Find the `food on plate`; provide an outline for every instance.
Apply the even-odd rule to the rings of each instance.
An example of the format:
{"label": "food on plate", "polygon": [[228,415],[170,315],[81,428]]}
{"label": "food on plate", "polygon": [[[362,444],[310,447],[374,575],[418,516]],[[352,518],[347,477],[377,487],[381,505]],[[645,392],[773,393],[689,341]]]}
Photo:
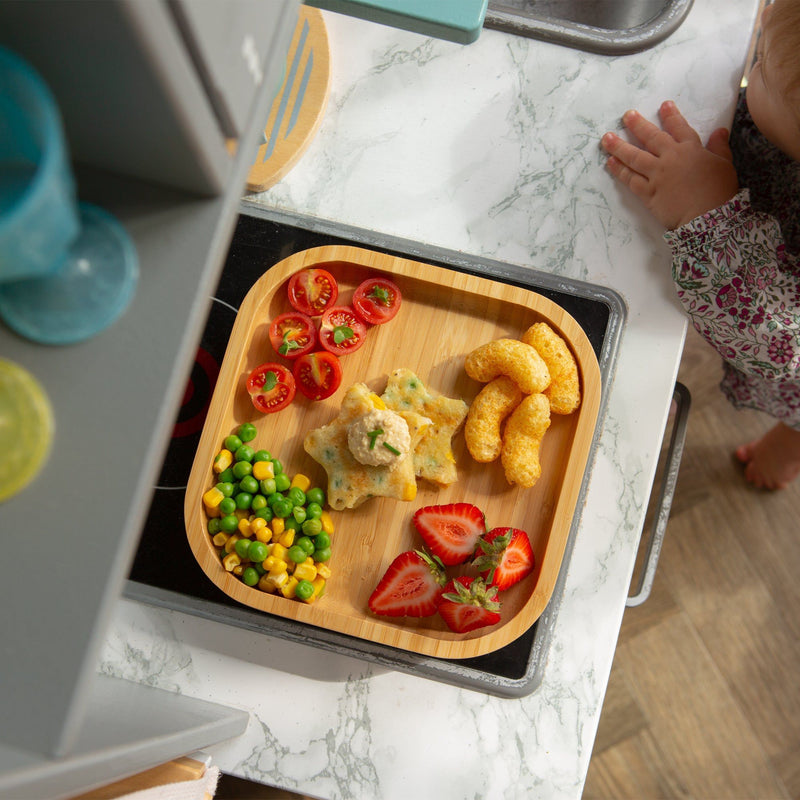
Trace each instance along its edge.
{"label": "food on plate", "polygon": [[500,375],[505,375],[513,380],[524,394],[540,393],[550,384],[550,375],[544,360],[532,346],[515,339],[502,338],[481,345],[467,355],[465,362],[465,370],[470,377],[483,383],[487,383]]}
{"label": "food on plate", "polygon": [[525,488],[531,488],[541,475],[540,450],[542,439],[550,425],[550,405],[547,397],[542,394],[533,394],[524,398],[508,419],[504,430],[501,460],[507,481]]}
{"label": "food on plate", "polygon": [[370,324],[382,324],[389,321],[398,313],[402,300],[402,295],[398,286],[392,281],[386,278],[376,276],[363,281],[355,290],[352,303],[357,314],[366,322]]}
{"label": "food on plate", "polygon": [[297,311],[291,311],[279,315],[271,323],[269,327],[269,336],[272,346],[276,353],[288,359],[294,359],[314,349],[317,340],[316,330],[313,320],[307,315]]}
{"label": "food on plate", "polygon": [[498,589],[493,586],[487,587],[482,579],[465,576],[459,576],[450,581],[444,589],[437,601],[438,612],[451,630],[458,633],[463,633],[496,624],[501,620],[500,603],[497,597]]}
{"label": "food on plate", "polygon": [[295,397],[296,389],[296,383],[293,374],[283,365],[276,363],[268,362],[261,365],[251,371],[246,380],[246,387],[255,408],[263,413],[273,413],[281,410],[289,405]]}
{"label": "food on plate", "polygon": [[334,305],[338,297],[338,283],[331,273],[321,268],[307,268],[298,271],[290,278],[287,291],[289,301],[293,308],[307,315],[312,317],[321,315],[326,309]]}
{"label": "food on plate", "polygon": [[354,352],[360,348],[364,342],[367,331],[366,326],[351,308],[347,306],[334,306],[327,309],[321,316],[319,332],[320,343],[324,349],[338,356],[343,356]]}
{"label": "food on plate", "polygon": [[355,383],[345,393],[338,416],[329,424],[311,431],[305,436],[304,449],[326,470],[328,477],[328,501],[332,508],[339,510],[357,507],[370,497],[389,497],[407,501],[415,499],[417,490],[413,460],[413,451],[430,421],[411,410],[400,415],[406,423],[409,433],[409,448],[400,451],[390,465],[373,465],[361,463],[351,451],[348,440],[350,426],[359,424],[360,419],[376,410],[386,410],[386,403],[363,383]]}
{"label": "food on plate", "polygon": [[337,357],[328,351],[319,351],[305,354],[296,359],[294,365],[292,373],[297,387],[305,397],[314,401],[325,399],[333,394],[339,388],[342,378],[341,366]]}
{"label": "food on plate", "polygon": [[420,617],[433,616],[437,610],[437,602],[446,582],[445,574],[441,564],[434,558],[420,551],[407,551],[397,556],[391,563],[368,600],[370,610],[377,615]]}
{"label": "food on plate", "polygon": [[500,455],[502,447],[502,424],[508,416],[520,403],[523,395],[516,383],[505,375],[501,375],[488,383],[479,393],[470,406],[465,425],[465,438],[468,450],[474,459],[481,463],[488,463],[497,459]]}
{"label": "food on plate", "polygon": [[413,516],[413,523],[430,552],[446,566],[462,564],[474,554],[479,541],[486,531],[486,525],[483,512],[472,504],[460,502],[451,504],[427,506],[418,509]]}
{"label": "food on plate", "polygon": [[388,409],[375,408],[357,419],[349,425],[347,442],[350,453],[362,464],[373,466],[391,466],[411,450],[411,437],[406,420],[397,413]]}
{"label": "food on plate", "polygon": [[203,494],[202,502],[208,519],[208,534],[219,556],[223,569],[240,579],[245,585],[285,597],[311,603],[321,596],[330,577],[331,539],[334,529],[332,518],[324,508],[327,499],[322,488],[312,487],[309,477],[299,473],[290,478],[280,461],[263,449],[256,450],[248,444],[255,437],[253,424],[245,423],[225,439],[213,465],[216,483]]}
{"label": "food on plate", "polygon": [[571,414],[579,407],[581,399],[579,378],[577,364],[574,357],[563,338],[544,322],[534,323],[522,336],[520,340],[534,347],[547,365],[551,378],[551,383],[543,392],[549,399],[551,412],[557,414]]}
{"label": "food on plate", "polygon": [[408,411],[413,411],[429,419],[430,423],[414,451],[414,469],[417,476],[443,486],[449,485],[457,481],[457,468],[452,449],[452,439],[467,415],[468,407],[463,400],[446,397],[427,387],[414,373],[407,369],[397,369],[389,375],[386,389],[381,396],[387,407],[402,414]]}
{"label": "food on plate", "polygon": [[479,570],[487,585],[494,586],[502,592],[531,574],[536,564],[530,541],[526,533],[518,528],[500,527],[489,531],[478,543],[479,554],[472,565]]}

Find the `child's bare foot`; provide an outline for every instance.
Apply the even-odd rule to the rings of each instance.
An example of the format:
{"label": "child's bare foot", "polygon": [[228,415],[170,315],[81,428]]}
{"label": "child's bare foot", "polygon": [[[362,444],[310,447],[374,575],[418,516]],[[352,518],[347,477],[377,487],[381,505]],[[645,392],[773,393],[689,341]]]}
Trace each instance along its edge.
{"label": "child's bare foot", "polygon": [[745,477],[750,483],[759,488],[770,489],[784,489],[800,474],[800,431],[789,428],[782,423],[778,423],[761,438],[738,447],[735,452],[736,456],[745,466]]}

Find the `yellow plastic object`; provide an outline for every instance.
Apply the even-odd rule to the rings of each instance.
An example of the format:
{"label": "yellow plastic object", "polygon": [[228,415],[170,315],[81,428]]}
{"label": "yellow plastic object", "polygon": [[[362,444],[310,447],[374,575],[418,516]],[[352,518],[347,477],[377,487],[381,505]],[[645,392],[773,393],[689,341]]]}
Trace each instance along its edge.
{"label": "yellow plastic object", "polygon": [[35,378],[26,370],[14,362],[0,359],[0,450],[4,455],[0,462],[0,502],[5,501],[25,487],[38,473],[44,464],[50,451],[54,430],[54,419],[48,396]]}

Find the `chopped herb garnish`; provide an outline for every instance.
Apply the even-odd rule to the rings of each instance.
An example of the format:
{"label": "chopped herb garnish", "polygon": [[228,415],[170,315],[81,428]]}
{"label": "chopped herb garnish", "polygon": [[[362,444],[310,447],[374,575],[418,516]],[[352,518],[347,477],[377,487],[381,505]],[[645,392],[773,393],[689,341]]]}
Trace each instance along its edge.
{"label": "chopped herb garnish", "polygon": [[370,441],[369,448],[370,450],[374,449],[377,437],[384,433],[383,429],[378,428],[372,431],[368,432],[367,436],[369,437]]}
{"label": "chopped herb garnish", "polygon": [[385,288],[381,286],[375,285],[370,292],[369,296],[384,306],[390,306],[391,298],[389,291]]}
{"label": "chopped herb garnish", "polygon": [[385,448],[391,452],[395,455],[401,455],[400,450],[399,450],[388,443],[384,441],[382,444],[384,448]]}
{"label": "chopped herb garnish", "polygon": [[285,356],[292,351],[300,348],[300,346],[296,340],[289,338],[292,331],[288,331],[284,334],[282,344],[279,346],[278,353]]}
{"label": "chopped herb garnish", "polygon": [[263,387],[262,388],[266,391],[270,391],[275,388],[278,382],[278,378],[274,372],[270,370],[265,374],[264,379]]}
{"label": "chopped herb garnish", "polygon": [[343,324],[342,326],[334,326],[333,337],[335,344],[340,344],[349,339],[354,338],[354,333],[352,328]]}

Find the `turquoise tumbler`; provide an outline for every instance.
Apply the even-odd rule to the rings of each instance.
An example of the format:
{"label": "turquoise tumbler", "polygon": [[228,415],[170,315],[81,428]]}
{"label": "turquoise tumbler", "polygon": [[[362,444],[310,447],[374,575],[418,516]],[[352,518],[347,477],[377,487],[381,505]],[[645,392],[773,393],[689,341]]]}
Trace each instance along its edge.
{"label": "turquoise tumbler", "polygon": [[48,88],[26,62],[0,46],[0,282],[51,275],[58,270],[80,229],[75,187],[69,163],[61,121],[56,104]]}

